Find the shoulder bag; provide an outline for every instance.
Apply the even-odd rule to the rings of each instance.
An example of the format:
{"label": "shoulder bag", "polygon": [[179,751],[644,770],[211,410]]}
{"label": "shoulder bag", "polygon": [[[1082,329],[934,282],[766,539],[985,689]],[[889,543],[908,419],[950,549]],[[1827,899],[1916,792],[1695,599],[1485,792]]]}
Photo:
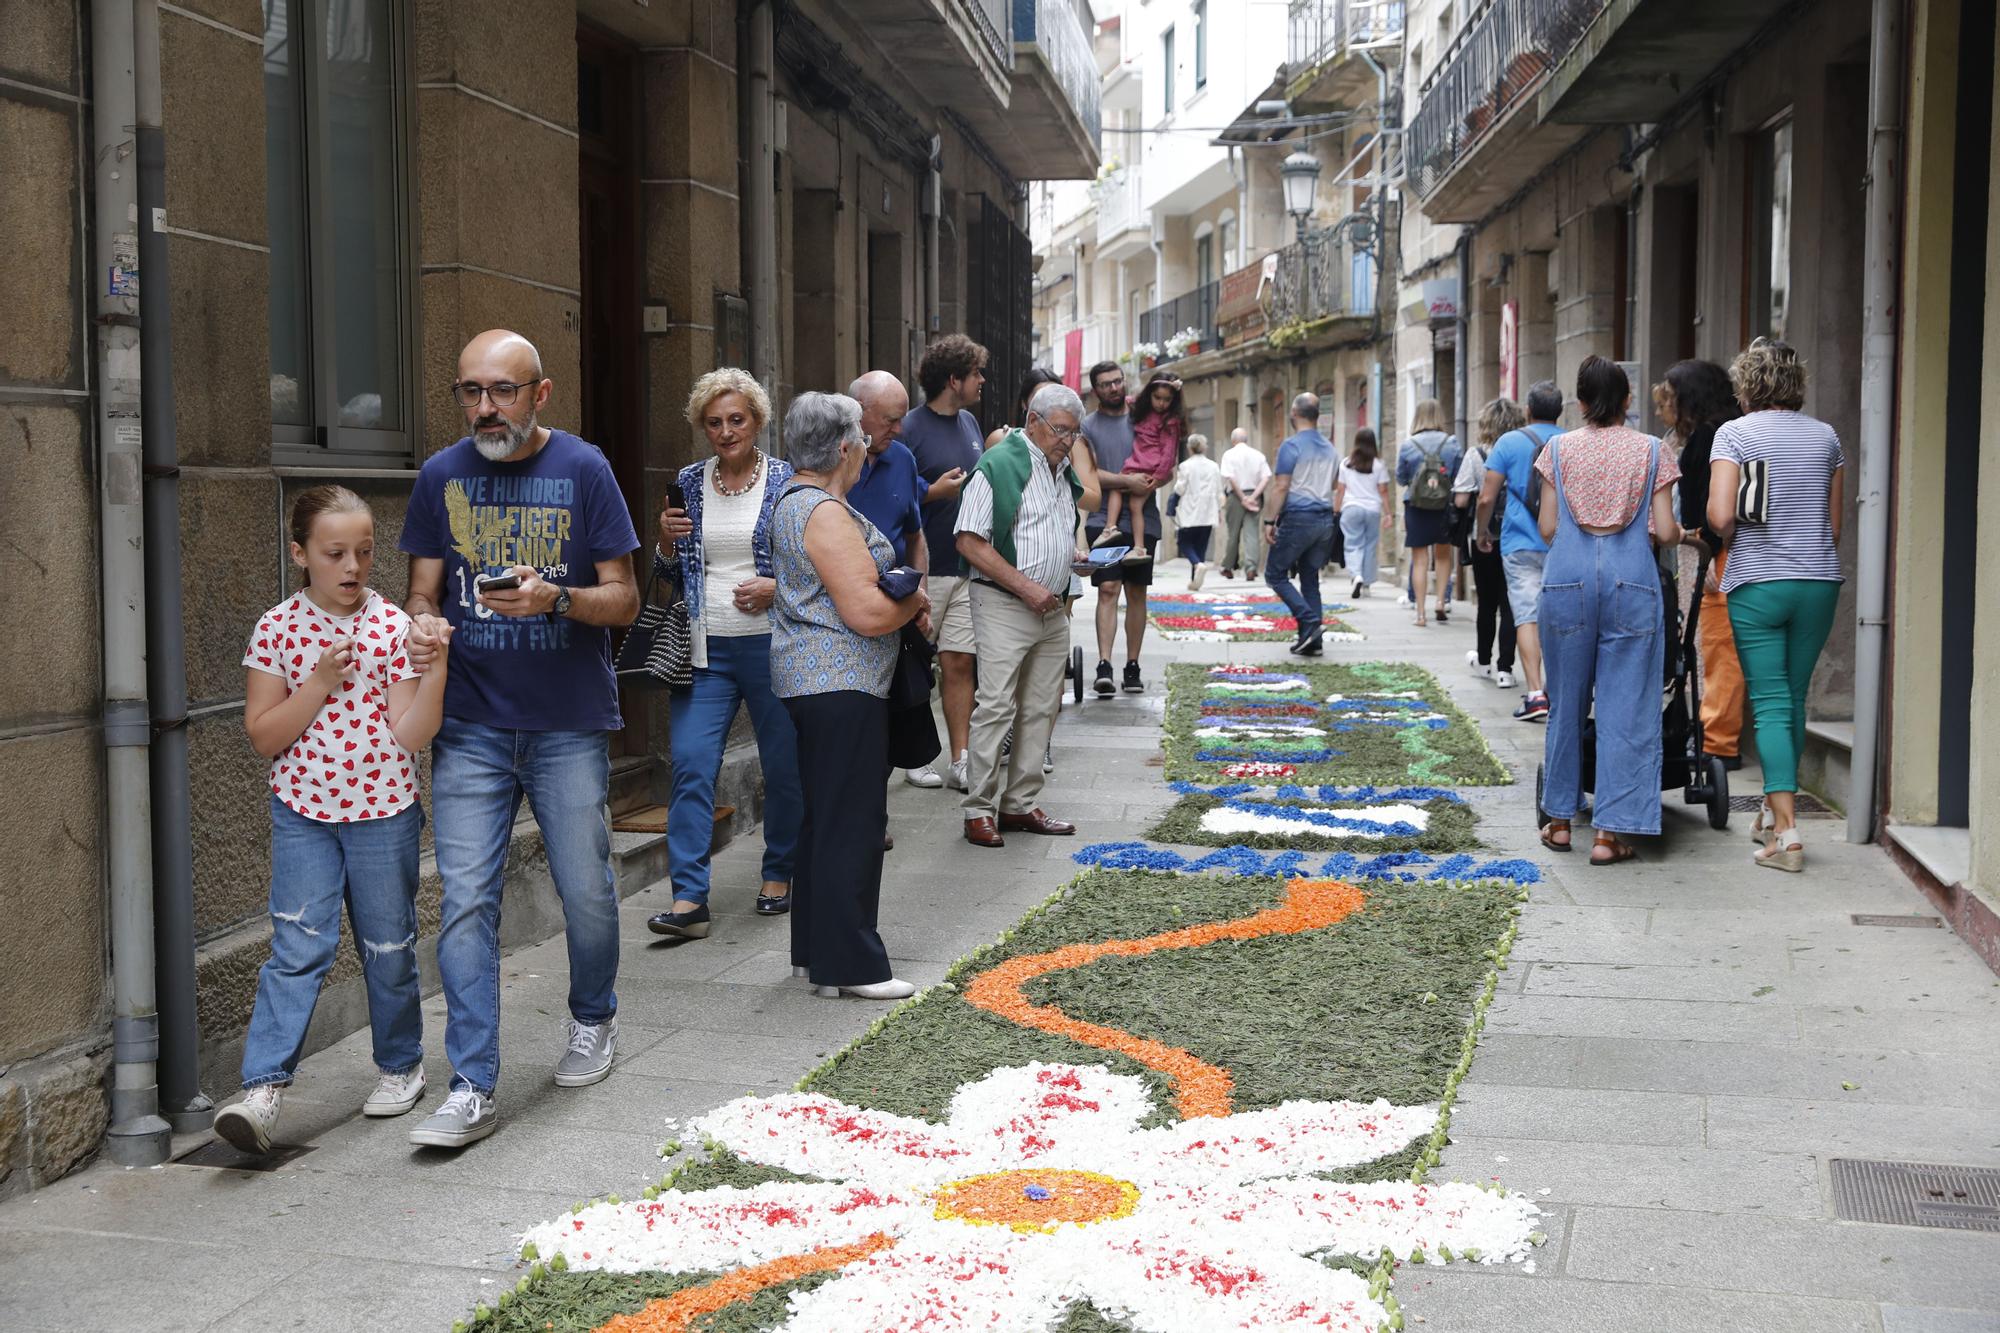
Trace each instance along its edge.
{"label": "shoulder bag", "polygon": [[[645,588],[640,612],[622,640],[614,663],[619,684],[642,689],[685,688],[691,686],[693,645],[692,626],[676,561],[675,572],[662,579],[657,557]],[[664,582],[668,599],[664,604],[655,601],[655,587]]]}
{"label": "shoulder bag", "polygon": [[1770,497],[1767,461],[1762,459],[1752,459],[1742,462],[1736,501],[1736,516],[1739,523],[1758,525],[1767,523]]}

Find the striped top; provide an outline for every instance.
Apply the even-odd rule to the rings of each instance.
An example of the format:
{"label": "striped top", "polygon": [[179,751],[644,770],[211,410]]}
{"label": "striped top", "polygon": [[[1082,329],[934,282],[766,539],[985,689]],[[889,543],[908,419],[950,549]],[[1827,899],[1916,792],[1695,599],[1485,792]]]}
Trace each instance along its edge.
{"label": "striped top", "polygon": [[[1077,503],[1067,482],[1068,466],[1066,461],[1060,472],[1051,467],[1043,449],[1031,445],[1027,450],[1032,468],[1015,519],[1013,534],[1017,571],[1055,595],[1067,594],[1076,547],[1075,530]],[[990,542],[993,538],[994,508],[993,485],[984,471],[976,471],[961,490],[955,532],[969,532]],[[966,574],[978,576],[968,563]]]}
{"label": "striped top", "polygon": [[1738,464],[1761,459],[1766,465],[1769,493],[1768,521],[1763,524],[1738,524],[1728,545],[1728,559],[1720,589],[1726,594],[1746,584],[1779,580],[1844,581],[1829,519],[1829,488],[1834,473],[1844,465],[1842,447],[1832,427],[1814,418],[1785,408],[1756,411],[1722,425],[1715,435],[1710,458]]}

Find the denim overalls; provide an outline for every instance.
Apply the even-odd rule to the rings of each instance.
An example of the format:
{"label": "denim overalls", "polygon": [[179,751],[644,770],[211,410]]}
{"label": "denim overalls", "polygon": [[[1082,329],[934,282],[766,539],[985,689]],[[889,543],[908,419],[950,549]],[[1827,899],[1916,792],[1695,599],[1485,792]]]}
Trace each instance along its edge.
{"label": "denim overalls", "polygon": [[1564,495],[1559,437],[1548,444],[1557,482],[1558,530],[1547,557],[1539,614],[1550,704],[1543,808],[1551,818],[1573,818],[1580,802],[1580,763],[1584,724],[1596,697],[1596,763],[1594,828],[1607,832],[1656,835],[1660,829],[1662,750],[1662,686],[1665,644],[1660,577],[1647,528],[1660,449],[1653,443],[1644,494],[1634,518],[1619,532],[1601,536],[1586,531],[1576,523]]}

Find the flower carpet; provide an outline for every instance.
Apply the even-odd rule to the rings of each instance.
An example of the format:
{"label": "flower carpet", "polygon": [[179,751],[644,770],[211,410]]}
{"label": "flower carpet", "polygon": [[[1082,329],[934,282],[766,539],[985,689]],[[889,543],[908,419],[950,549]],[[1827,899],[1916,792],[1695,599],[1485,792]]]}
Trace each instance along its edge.
{"label": "flower carpet", "polygon": [[1451,702],[1442,685],[1425,670],[1404,664],[1370,662],[1347,664],[1297,662],[1279,666],[1174,664],[1169,667],[1165,746],[1167,779],[1207,782],[1407,784],[1437,786],[1504,784],[1511,780],[1486,745],[1475,724]]}
{"label": "flower carpet", "polygon": [[1223,847],[1367,851],[1461,851],[1477,845],[1474,812],[1458,794],[1441,788],[1403,787],[1386,789],[1366,788],[1331,796],[1266,796],[1252,792],[1188,791],[1144,836],[1158,842]]}
{"label": "flower carpet", "polygon": [[[1269,592],[1246,590],[1237,593],[1224,590],[1169,593],[1153,590],[1147,602],[1149,620],[1158,634],[1173,640],[1219,642],[1290,641],[1297,636],[1298,624],[1280,598]],[[1350,624],[1335,618],[1335,614],[1353,609],[1346,605],[1324,605],[1323,638],[1336,642],[1357,642],[1366,638]]]}

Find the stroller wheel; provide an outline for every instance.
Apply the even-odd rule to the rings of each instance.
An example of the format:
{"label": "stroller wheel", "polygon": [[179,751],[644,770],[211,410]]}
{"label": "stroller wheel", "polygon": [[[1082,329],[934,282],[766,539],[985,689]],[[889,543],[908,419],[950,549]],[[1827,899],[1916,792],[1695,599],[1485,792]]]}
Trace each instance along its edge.
{"label": "stroller wheel", "polygon": [[1068,673],[1071,679],[1074,701],[1079,704],[1083,701],[1085,692],[1085,660],[1082,646],[1073,648]]}
{"label": "stroller wheel", "polygon": [[1730,812],[1728,786],[1728,772],[1725,760],[1718,756],[1707,756],[1706,761],[1708,796],[1708,818],[1712,828],[1720,830],[1727,828]]}

